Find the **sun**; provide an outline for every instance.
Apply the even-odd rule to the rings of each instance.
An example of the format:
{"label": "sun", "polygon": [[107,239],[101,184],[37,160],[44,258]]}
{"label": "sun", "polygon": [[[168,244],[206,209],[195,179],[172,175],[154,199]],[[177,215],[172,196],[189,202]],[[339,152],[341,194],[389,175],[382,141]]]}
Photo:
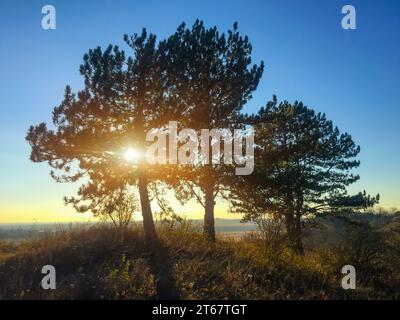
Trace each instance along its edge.
{"label": "sun", "polygon": [[134,149],[130,148],[123,153],[123,157],[126,161],[131,162],[133,162],[137,160],[139,155],[138,156],[138,152]]}

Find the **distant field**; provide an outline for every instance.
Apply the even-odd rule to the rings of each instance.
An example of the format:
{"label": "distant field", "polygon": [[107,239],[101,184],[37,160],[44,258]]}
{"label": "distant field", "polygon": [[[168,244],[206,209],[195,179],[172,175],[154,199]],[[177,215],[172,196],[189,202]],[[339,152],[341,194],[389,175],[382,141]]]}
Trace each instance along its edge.
{"label": "distant field", "polygon": [[[61,230],[66,230],[74,228],[83,228],[96,224],[94,223],[22,223],[20,224],[0,224],[0,240],[7,241],[19,241],[23,239],[34,238],[50,232],[51,233]],[[239,219],[216,219],[215,222],[216,232],[223,236],[240,237],[249,232],[256,230],[256,225],[253,223],[241,223]],[[190,220],[195,229],[201,229],[203,221],[201,220]]]}

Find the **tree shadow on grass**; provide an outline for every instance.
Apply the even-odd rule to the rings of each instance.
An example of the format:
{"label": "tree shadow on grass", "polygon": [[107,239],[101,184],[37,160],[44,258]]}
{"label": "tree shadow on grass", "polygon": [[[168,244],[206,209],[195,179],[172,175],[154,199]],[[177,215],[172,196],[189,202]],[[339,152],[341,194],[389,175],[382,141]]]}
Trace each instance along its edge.
{"label": "tree shadow on grass", "polygon": [[176,300],[180,299],[180,294],[178,288],[176,287],[176,283],[175,279],[172,274],[172,262],[169,256],[169,250],[159,239],[155,239],[153,243],[149,256],[151,272],[154,274],[156,281],[157,295],[157,299],[162,300]]}

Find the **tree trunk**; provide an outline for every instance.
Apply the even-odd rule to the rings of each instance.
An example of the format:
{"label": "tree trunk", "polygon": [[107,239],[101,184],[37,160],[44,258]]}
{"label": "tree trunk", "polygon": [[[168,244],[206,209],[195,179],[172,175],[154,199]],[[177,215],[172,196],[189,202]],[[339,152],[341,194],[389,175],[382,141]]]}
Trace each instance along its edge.
{"label": "tree trunk", "polygon": [[295,219],[295,240],[294,244],[296,252],[297,252],[301,255],[304,256],[305,252],[304,253],[304,248],[302,240],[302,234],[301,223],[301,219],[300,221],[301,216],[300,214],[296,214]]}
{"label": "tree trunk", "polygon": [[301,236],[301,225],[300,216],[295,209],[293,203],[293,197],[289,193],[286,203],[287,207],[287,211],[285,215],[285,220],[287,233],[290,245],[294,250],[297,254],[304,255],[304,249]]}
{"label": "tree trunk", "polygon": [[214,210],[214,204],[215,206],[214,197],[214,184],[211,183],[205,186],[205,205],[204,226],[204,233],[210,241],[215,242],[215,231]]}
{"label": "tree trunk", "polygon": [[304,256],[304,248],[302,240],[302,231],[301,220],[303,204],[303,194],[300,188],[297,188],[296,193],[296,203],[295,224],[295,231],[296,239],[295,246],[297,251],[300,255]]}
{"label": "tree trunk", "polygon": [[294,221],[293,216],[289,210],[288,211],[285,216],[285,220],[286,230],[290,245],[293,247],[295,237],[294,233]]}
{"label": "tree trunk", "polygon": [[140,201],[141,205],[143,220],[143,224],[146,241],[147,244],[149,245],[153,244],[156,239],[156,232],[149,198],[147,186],[147,178],[144,173],[140,173],[139,178],[139,183],[138,181],[139,189]]}

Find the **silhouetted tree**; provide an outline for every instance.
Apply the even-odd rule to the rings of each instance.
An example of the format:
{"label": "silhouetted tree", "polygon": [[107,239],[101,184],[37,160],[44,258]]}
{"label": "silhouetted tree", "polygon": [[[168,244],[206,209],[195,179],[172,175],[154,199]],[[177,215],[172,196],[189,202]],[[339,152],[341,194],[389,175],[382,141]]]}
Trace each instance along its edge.
{"label": "silhouetted tree", "polygon": [[[190,30],[183,23],[176,32],[159,46],[165,49],[166,64],[168,71],[168,96],[170,100],[170,104],[175,106],[180,113],[176,119],[181,127],[192,128],[200,134],[200,129],[239,128],[243,126],[240,112],[244,104],[251,98],[251,94],[257,87],[264,68],[263,61],[259,66],[251,64],[252,46],[247,37],[240,36],[236,22],[227,35],[219,33],[216,27],[206,29],[202,21],[196,21]],[[224,189],[229,190],[230,183],[227,182],[226,175],[233,175],[233,167],[213,164],[209,158],[209,165],[198,165],[179,167],[179,179],[170,179],[176,190],[177,197],[183,201],[194,198],[205,208],[204,223],[204,232],[211,240],[215,240],[214,217],[215,198],[222,193]]]}
{"label": "silhouetted tree", "polygon": [[151,171],[140,156],[136,162],[129,162],[123,159],[124,152],[129,148],[134,148],[139,154],[143,153],[145,146],[145,133],[156,124],[163,111],[163,102],[162,67],[156,44],[156,37],[143,31],[141,35],[125,36],[125,40],[134,52],[133,57],[126,58],[125,53],[116,46],[110,46],[104,51],[99,47],[88,52],[84,57],[84,62],[79,69],[84,78],[85,88],[74,95],[69,85],[66,87],[64,99],[60,105],[54,108],[51,129],[44,123],[30,127],[26,138],[32,147],[30,159],[35,162],[46,162],[55,170],[50,173],[57,182],[72,182],[82,179],[86,182],[80,187],[77,197],[66,198],[66,202],[71,204],[80,211],[95,210],[116,190],[125,188],[126,184],[138,186],[145,234],[148,242],[152,242],[156,236],[148,192],[148,177]]}
{"label": "silhouetted tree", "polygon": [[129,226],[129,224],[132,220],[134,213],[140,210],[138,200],[135,196],[135,192],[128,187],[124,188],[118,189],[108,195],[97,207],[92,210],[94,215],[105,221],[110,221],[119,229],[124,229]]}
{"label": "silhouetted tree", "polygon": [[358,180],[359,176],[352,173],[352,169],[357,168],[360,163],[356,158],[360,151],[360,147],[356,145],[349,134],[345,133],[341,134],[331,121],[327,120],[324,114],[318,113],[298,102],[291,104],[286,101],[278,104],[275,95],[273,100],[255,116],[248,121],[255,125],[255,140],[257,146],[255,152],[255,170],[251,176],[241,177],[236,182],[235,196],[233,202],[233,208],[235,212],[245,213],[244,220],[256,220],[260,215],[269,214],[278,214],[285,218],[287,233],[291,244],[299,253],[303,254],[303,247],[301,233],[302,227],[302,217],[309,217],[322,212],[326,213],[345,208],[356,208],[373,206],[379,199],[379,195],[375,197],[368,196],[365,192],[352,196],[347,195],[346,187]]}

